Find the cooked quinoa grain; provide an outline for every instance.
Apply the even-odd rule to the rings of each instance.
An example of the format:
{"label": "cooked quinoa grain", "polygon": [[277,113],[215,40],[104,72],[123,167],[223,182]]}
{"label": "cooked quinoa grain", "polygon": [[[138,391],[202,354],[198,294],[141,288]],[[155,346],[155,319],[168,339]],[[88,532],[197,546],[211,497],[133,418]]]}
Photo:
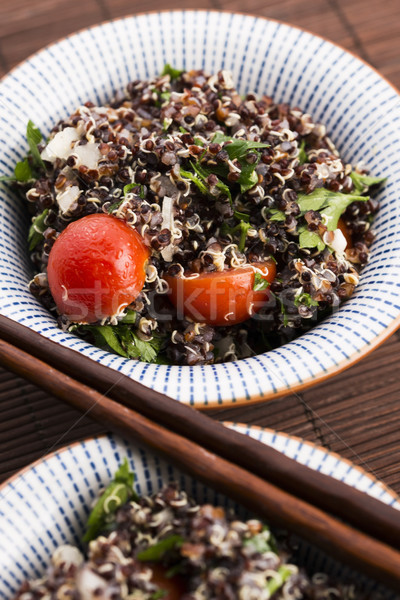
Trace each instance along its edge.
{"label": "cooked quinoa grain", "polygon": [[104,532],[89,543],[86,560],[77,548],[66,546],[59,548],[53,556],[51,565],[42,579],[24,583],[15,598],[19,600],[60,599],[91,600],[97,598],[140,600],[154,600],[158,598],[190,600],[323,600],[334,598],[338,600],[367,600],[367,596],[357,591],[354,582],[340,583],[320,572],[310,577],[291,561],[287,550],[277,545],[269,529],[256,519],[241,521],[223,508],[210,505],[198,505],[175,485],[171,484],[152,496],[133,500],[123,505],[108,518]]}
{"label": "cooked quinoa grain", "polygon": [[[350,297],[359,281],[360,268],[367,262],[374,235],[370,225],[379,203],[367,195],[369,187],[383,180],[367,176],[361,166],[354,168],[340,157],[323,124],[317,123],[299,108],[276,103],[269,97],[249,93],[241,98],[228,71],[209,76],[202,71],[176,72],[167,67],[164,74],[149,81],[133,81],[108,105],[99,107],[88,102],[54,127],[47,145],[39,145],[44,166],[36,170],[37,178],[30,180],[26,194],[36,236],[31,243],[31,257],[37,273],[30,285],[31,293],[56,315],[60,327],[130,358],[187,365],[207,364],[247,357],[274,348],[305,332]],[[50,251],[60,233],[73,221],[95,213],[112,214],[138,232],[149,251],[145,285],[133,303],[99,323],[74,323],[58,311],[48,286],[47,267]],[[255,273],[246,319],[235,320],[235,306],[227,308],[222,323],[201,313],[202,318],[194,318],[179,302],[171,303],[171,285],[178,280],[244,271],[247,266]],[[226,286],[213,299],[219,311],[226,295]],[[275,276],[264,280],[263,265],[269,264]],[[105,333],[104,326],[113,327],[112,336]],[[264,299],[255,303],[253,291]]]}

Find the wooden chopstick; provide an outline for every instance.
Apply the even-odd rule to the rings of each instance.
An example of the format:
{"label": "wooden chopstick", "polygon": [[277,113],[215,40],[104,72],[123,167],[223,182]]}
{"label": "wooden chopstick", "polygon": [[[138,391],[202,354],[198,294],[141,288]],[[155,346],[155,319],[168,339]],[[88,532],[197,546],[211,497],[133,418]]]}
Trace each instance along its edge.
{"label": "wooden chopstick", "polygon": [[[227,428],[213,419],[139,383],[74,351],[48,339],[29,328],[0,315],[0,337],[44,361],[53,367],[144,415],[156,422],[185,437],[189,435],[192,440],[211,451],[300,498],[333,514],[381,541],[400,549],[400,512],[342,482],[306,467],[257,441]],[[46,376],[44,371],[43,380],[37,384],[44,387]]]}
{"label": "wooden chopstick", "polygon": [[284,527],[308,540],[330,554],[400,592],[400,552],[334,518],[326,513],[202,447],[194,442],[155,423],[138,413],[110,399],[21,350],[0,339],[0,363],[5,367],[30,380],[119,434],[145,444],[163,455],[191,475],[232,498],[272,523]]}

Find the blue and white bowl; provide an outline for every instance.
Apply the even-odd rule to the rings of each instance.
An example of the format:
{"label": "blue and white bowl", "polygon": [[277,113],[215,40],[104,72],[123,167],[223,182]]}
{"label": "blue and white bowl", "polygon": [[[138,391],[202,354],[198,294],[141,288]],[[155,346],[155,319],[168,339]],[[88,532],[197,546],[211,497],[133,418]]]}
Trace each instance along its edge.
{"label": "blue and white bowl", "polygon": [[3,183],[0,192],[0,312],[49,337],[178,400],[201,408],[259,401],[300,389],[334,375],[363,357],[393,332],[400,325],[400,143],[400,100],[397,91],[373,69],[346,51],[310,33],[273,21],[237,14],[203,11],[173,11],[129,17],[84,30],[42,50],[15,69],[2,81],[0,89],[1,114],[0,121],[0,174],[10,174],[16,162],[26,155],[25,127],[31,118],[46,135],[56,121],[71,113],[79,104],[89,100],[100,104],[106,102],[130,80],[149,77],[159,73],[166,62],[185,69],[203,68],[211,73],[221,68],[230,69],[241,93],[250,90],[271,95],[277,100],[297,105],[325,124],[341,154],[348,162],[356,163],[362,160],[375,176],[387,176],[387,183],[378,195],[382,207],[373,224],[377,234],[369,263],[363,271],[360,284],[354,296],[332,316],[300,338],[280,348],[255,357],[223,365],[184,367],[147,364],[114,356],[57,329],[55,320],[28,292],[27,285],[33,274],[26,248],[27,217],[22,206]]}
{"label": "blue and white bowl", "polygon": [[[154,493],[169,481],[175,481],[199,502],[208,502],[225,506],[234,506],[243,518],[248,514],[226,498],[181,472],[143,447],[138,447],[113,436],[103,436],[74,444],[41,459],[12,478],[0,488],[0,599],[9,600],[25,578],[40,577],[44,572],[52,554],[58,546],[67,543],[79,544],[90,508],[100,489],[108,484],[122,460],[126,456],[135,475],[135,487],[138,495]],[[393,492],[361,469],[333,454],[308,442],[269,430],[232,425],[237,430],[252,436],[298,461],[348,484],[400,510],[400,501]],[[311,570],[325,571],[339,577],[352,573],[349,569],[336,563],[308,544],[300,543],[298,561]],[[374,588],[374,584],[357,575],[357,582],[364,582],[366,589]],[[388,593],[384,598],[388,600],[395,600],[395,596]]]}

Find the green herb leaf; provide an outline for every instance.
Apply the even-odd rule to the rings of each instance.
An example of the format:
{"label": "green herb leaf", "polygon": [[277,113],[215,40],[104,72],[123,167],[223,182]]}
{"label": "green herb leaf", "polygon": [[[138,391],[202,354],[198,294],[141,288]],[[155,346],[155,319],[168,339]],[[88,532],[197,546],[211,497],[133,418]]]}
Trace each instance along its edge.
{"label": "green herb leaf", "polygon": [[169,75],[172,81],[173,80],[178,79],[184,71],[182,70],[177,69],[173,67],[170,64],[166,63],[161,74],[161,76]]}
{"label": "green herb leaf", "polygon": [[260,291],[265,289],[270,285],[268,281],[265,280],[259,272],[256,272],[255,275],[253,287],[254,292],[255,291]]}
{"label": "green herb leaf", "polygon": [[83,539],[84,542],[90,542],[104,526],[108,516],[116,512],[118,508],[133,498],[138,499],[133,489],[134,474],[129,471],[129,465],[126,457],[115,474],[112,482],[107,487],[96,503],[89,516],[87,523],[87,529]]}
{"label": "green herb leaf", "polygon": [[160,600],[165,597],[168,593],[167,590],[161,589],[161,588],[155,592],[150,596],[149,600]]}
{"label": "green herb leaf", "polygon": [[296,306],[303,305],[308,306],[306,307],[317,306],[319,305],[318,301],[314,300],[309,293],[300,293],[295,297],[294,302]]}
{"label": "green herb leaf", "polygon": [[360,194],[367,192],[369,187],[380,184],[386,181],[387,177],[374,177],[367,175],[360,174],[354,171],[350,175],[351,179],[352,179],[355,191]]}
{"label": "green herb leaf", "polygon": [[45,209],[41,214],[34,218],[31,226],[28,233],[28,237],[29,251],[33,251],[37,244],[42,240],[43,234],[46,228],[45,219],[48,213],[49,209]]}
{"label": "green herb leaf", "polygon": [[258,182],[258,176],[255,170],[258,163],[258,159],[256,163],[250,164],[245,161],[241,162],[241,171],[238,182],[240,185],[241,193],[244,193],[255,186]]}
{"label": "green herb leaf", "polygon": [[277,573],[278,577],[274,577],[269,580],[266,586],[267,590],[269,591],[270,597],[283,586],[284,583],[290,578],[293,573],[292,569],[285,565],[281,565],[278,569]]}
{"label": "green herb leaf", "polygon": [[275,221],[282,222],[286,220],[286,215],[284,212],[277,209],[270,209],[268,212],[268,219],[271,221]]}
{"label": "green herb leaf", "polygon": [[229,156],[230,160],[238,159],[239,160],[245,158],[250,151],[255,149],[268,147],[271,144],[252,141],[233,137],[225,135],[218,131],[214,136],[212,142],[214,143],[223,144],[227,142],[232,142],[225,145],[224,148],[227,152]]}
{"label": "green herb leaf", "polygon": [[315,248],[320,252],[324,250],[325,244],[322,239],[318,233],[309,231],[307,227],[303,226],[298,229],[299,233],[299,244],[300,248],[306,248],[310,249]]}
{"label": "green herb leaf", "polygon": [[[207,169],[198,163],[191,163],[192,168],[194,169],[197,175],[201,178],[203,182],[206,182],[208,176],[213,173],[211,170]],[[228,186],[221,181],[219,179],[215,186],[215,187],[228,197],[231,202],[232,202],[231,192]],[[209,193],[209,189],[207,188]]]}
{"label": "green herb leaf", "polygon": [[[370,197],[351,194],[346,194],[329,190],[325,188],[319,188],[308,194],[298,194],[297,202],[303,215],[310,210],[319,211],[323,217],[324,223],[329,231],[333,231],[337,229],[338,221],[340,217],[349,205],[356,201],[367,201]],[[303,246],[307,248],[312,246]]]}
{"label": "green herb leaf", "polygon": [[301,165],[305,164],[308,160],[307,153],[306,155],[305,148],[305,140],[303,139],[302,138],[299,148],[298,160],[300,165]]}
{"label": "green herb leaf", "polygon": [[134,343],[134,350],[131,346],[130,349],[135,355],[135,358],[138,358],[145,362],[151,363],[155,362],[155,360],[163,345],[165,340],[163,336],[153,334],[152,339],[148,341],[144,341],[138,337],[135,333],[132,332],[132,335]]}
{"label": "green herb leaf", "polygon": [[33,177],[30,165],[29,164],[27,157],[26,159],[17,163],[14,170],[15,178],[16,180],[21,182],[25,182],[29,180]]}
{"label": "green herb leaf", "polygon": [[0,181],[10,182],[17,181],[21,182],[25,182],[29,181],[33,177],[30,165],[26,157],[23,161],[19,161],[16,165],[14,169],[14,176],[1,176]]}
{"label": "green herb leaf", "polygon": [[126,312],[126,313],[122,319],[121,320],[122,323],[133,324],[135,324],[136,320],[136,315],[137,315],[136,311],[129,309]]}
{"label": "green herb leaf", "polygon": [[248,213],[244,213],[236,210],[234,210],[234,217],[238,219],[239,220],[244,221],[248,223],[249,221],[250,216]]}
{"label": "green herb leaf", "polygon": [[117,330],[118,326],[104,325],[81,325],[78,329],[79,332],[90,332],[94,338],[94,344],[102,348],[106,345],[108,347],[114,352],[124,357],[129,358],[128,353],[124,349],[117,334]]}
{"label": "green herb leaf", "polygon": [[161,560],[167,551],[180,548],[184,542],[182,536],[174,534],[167,537],[155,544],[138,553],[136,558],[141,561],[149,561],[156,562]]}
{"label": "green herb leaf", "polygon": [[122,199],[118,201],[114,203],[112,203],[109,207],[107,211],[109,215],[110,214],[116,210],[121,205],[124,200],[125,199]]}
{"label": "green herb leaf", "polygon": [[38,149],[37,146],[42,139],[42,135],[39,130],[30,119],[27,125],[27,129],[26,134],[28,143],[35,165],[40,168],[45,169],[45,166]]}
{"label": "green herb leaf", "polygon": [[180,167],[180,173],[183,178],[188,179],[194,183],[197,186],[201,193],[208,195],[209,191],[207,187],[203,182],[196,174],[189,171],[184,170]]}
{"label": "green herb leaf", "polygon": [[253,536],[247,539],[243,542],[246,547],[248,547],[255,552],[262,554],[268,552],[275,551],[275,544],[269,529],[265,526],[260,533]]}

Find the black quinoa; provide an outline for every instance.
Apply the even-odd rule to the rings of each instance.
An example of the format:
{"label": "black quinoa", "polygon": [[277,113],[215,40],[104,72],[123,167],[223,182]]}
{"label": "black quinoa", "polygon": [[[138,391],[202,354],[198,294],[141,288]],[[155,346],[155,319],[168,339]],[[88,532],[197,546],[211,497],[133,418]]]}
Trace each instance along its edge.
{"label": "black quinoa", "polygon": [[[135,228],[151,251],[145,286],[139,296],[128,309],[137,313],[131,330],[144,342],[158,336],[162,360],[178,364],[207,364],[247,357],[281,345],[308,330],[352,295],[362,267],[367,261],[374,236],[370,224],[379,204],[373,199],[351,203],[340,219],[353,243],[343,251],[334,250],[334,238],[318,210],[299,211],[299,197],[321,189],[347,194],[359,194],[351,176],[354,169],[342,159],[328,136],[324,125],[317,123],[299,108],[277,103],[269,97],[250,93],[243,97],[238,94],[229,73],[222,71],[210,77],[202,71],[190,71],[172,80],[169,74],[146,81],[133,81],[108,106],[98,107],[88,102],[53,128],[50,138],[62,131],[75,129],[77,142],[67,157],[54,159],[44,153],[46,169],[30,186],[26,194],[31,213],[36,216],[47,210],[43,237],[30,254],[37,273],[30,285],[31,293],[57,316],[57,309],[48,288],[46,270],[49,254],[58,235],[73,221],[92,213],[110,213]],[[276,264],[277,274],[264,307],[253,317],[242,323],[220,327],[194,322],[179,315],[168,300],[166,274],[208,273],[266,261],[272,257]],[[218,133],[236,139],[262,143],[264,147],[249,149],[244,160],[230,159],[226,142],[217,143]],[[301,247],[299,235],[301,225],[308,233],[320,235],[321,247]],[[63,315],[58,315],[59,326],[93,339],[93,329],[78,328]],[[255,183],[242,192],[239,183],[246,164]],[[206,195],[198,188],[193,163],[209,175],[201,181],[208,191]],[[171,203],[172,225],[167,227],[163,213],[167,197]],[[68,208],[60,209],[60,196],[70,193]],[[124,315],[120,314],[104,322],[117,327]],[[191,171],[192,180],[181,173]],[[242,230],[240,217],[246,215]],[[220,172],[225,173],[222,188]]]}

